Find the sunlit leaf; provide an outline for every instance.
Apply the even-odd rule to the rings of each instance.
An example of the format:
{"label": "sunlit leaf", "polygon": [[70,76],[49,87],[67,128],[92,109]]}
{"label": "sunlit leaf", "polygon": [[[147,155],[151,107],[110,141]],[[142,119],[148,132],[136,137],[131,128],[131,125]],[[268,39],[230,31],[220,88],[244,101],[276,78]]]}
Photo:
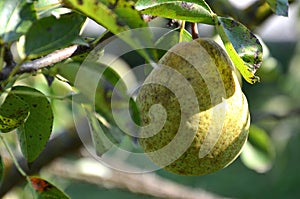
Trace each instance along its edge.
{"label": "sunlit leaf", "polygon": [[22,86],[15,86],[12,90],[15,94],[28,104],[30,113],[25,123],[18,128],[18,135],[22,152],[28,162],[31,162],[37,158],[44,148],[49,139],[50,135],[52,131],[53,119],[53,115],[51,105],[45,95],[39,91],[33,88]]}
{"label": "sunlit leaf", "polygon": [[[64,6],[71,9],[76,10],[82,13],[95,21],[106,28],[113,33],[118,36],[126,42],[132,47],[136,49],[142,49],[141,54],[147,59],[155,59],[155,52],[144,48],[148,47],[152,45],[152,34],[148,27],[147,23],[142,19],[140,14],[134,7],[134,1],[130,0],[111,0],[107,1],[103,0],[96,1],[92,0],[62,0]],[[131,31],[131,30],[139,28],[137,32]]]}
{"label": "sunlit leaf", "polygon": [[71,13],[73,14],[68,14],[64,15],[57,19],[53,16],[43,18],[35,22],[30,28],[26,34],[25,39],[25,54],[31,58],[42,56],[47,54],[58,49],[69,46],[78,36],[82,26],[86,18],[76,13]]}
{"label": "sunlit leaf", "polygon": [[36,20],[36,15],[34,9],[33,3],[28,3],[28,1],[24,0],[1,0],[0,3],[0,20],[1,18],[0,27],[0,40],[3,40],[3,42],[7,42],[16,41],[22,34],[26,33],[31,24]]}
{"label": "sunlit leaf", "polygon": [[29,111],[29,105],[12,92],[10,92],[5,99],[4,103],[1,105],[0,110],[0,132],[6,133],[11,131],[17,128],[23,124],[28,115]]}
{"label": "sunlit leaf", "polygon": [[256,126],[252,125],[251,126],[249,132],[249,136],[248,141],[245,146],[241,155],[241,158],[243,162],[247,167],[256,171],[257,172],[262,173],[266,172],[270,169],[271,169],[275,156],[275,152],[274,147],[267,133],[262,129]]}
{"label": "sunlit leaf", "polygon": [[270,6],[272,10],[272,11],[276,13],[276,15],[287,16],[288,16],[289,3],[288,0],[267,0],[267,1]]}
{"label": "sunlit leaf", "polygon": [[262,46],[260,42],[256,36],[248,29],[240,23],[230,18],[218,17],[218,21],[216,25],[217,30],[231,59],[246,81],[252,84],[259,80],[259,78],[255,76],[255,72],[260,66],[262,62]]}
{"label": "sunlit leaf", "polygon": [[37,198],[38,199],[70,199],[70,197],[65,194],[65,193],[49,182],[41,178],[37,177],[30,177],[31,183],[35,191]]}
{"label": "sunlit leaf", "polygon": [[35,9],[39,18],[47,17],[52,15],[57,16],[61,15],[60,14],[60,13],[65,14],[66,10],[65,8],[63,12],[63,9],[58,7],[60,7],[60,0],[38,0],[40,1],[36,1],[34,5],[35,5]]}
{"label": "sunlit leaf", "polygon": [[213,19],[211,10],[205,1],[199,0],[187,0],[183,1],[173,0],[158,0],[154,1],[144,0],[139,0],[136,4],[136,9],[141,11],[142,13],[157,16],[174,19],[184,20],[192,22],[199,22],[209,24],[213,24]]}

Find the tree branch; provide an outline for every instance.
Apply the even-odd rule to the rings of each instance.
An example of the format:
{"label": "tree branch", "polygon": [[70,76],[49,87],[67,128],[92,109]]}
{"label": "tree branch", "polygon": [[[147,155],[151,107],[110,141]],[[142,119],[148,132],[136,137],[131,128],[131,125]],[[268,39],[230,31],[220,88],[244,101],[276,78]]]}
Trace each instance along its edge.
{"label": "tree branch", "polygon": [[[70,128],[69,130],[62,133],[50,140],[45,149],[37,159],[33,163],[28,166],[23,158],[19,158],[18,162],[25,172],[29,175],[33,175],[35,174],[46,165],[45,170],[53,174],[66,178],[83,181],[99,185],[124,189],[131,192],[163,198],[201,199],[220,199],[221,197],[203,190],[199,188],[195,189],[190,188],[160,177],[153,173],[143,174],[133,174],[122,172],[107,168],[103,168],[109,171],[109,175],[97,175],[98,172],[92,172],[90,168],[84,171],[77,161],[73,162],[57,158],[72,152],[76,152],[82,145],[81,141],[77,134],[75,128]],[[0,188],[0,199],[11,189],[16,185],[24,181],[24,177],[20,175],[15,166],[10,163],[5,169],[5,173],[3,182]],[[79,127],[83,129],[89,129],[87,122],[83,122]],[[100,163],[94,160],[94,165],[99,166]],[[86,163],[87,158],[84,158],[81,162]]]}
{"label": "tree branch", "polygon": [[[100,163],[94,160],[86,159],[82,162],[88,163],[85,168],[73,162],[61,160],[56,161],[51,165],[47,166],[47,171],[53,174],[61,177],[79,181],[83,181],[89,183],[103,186],[109,188],[115,188],[124,189],[131,192],[139,194],[148,195],[160,198],[192,199],[219,199],[224,198],[217,195],[206,191],[199,188],[191,188],[166,179],[159,176],[154,173],[134,174],[122,172],[107,168],[101,165],[99,165]],[[102,174],[98,174],[100,170]],[[95,170],[91,169],[95,167]]]}
{"label": "tree branch", "polygon": [[78,45],[75,45],[59,50],[53,52],[44,57],[28,62],[23,63],[20,67],[19,71],[21,72],[19,73],[26,72],[36,71],[38,70],[51,65],[57,63],[66,59],[70,57],[74,54],[78,47]]}
{"label": "tree branch", "polygon": [[[26,62],[22,64],[19,68],[17,73],[21,73],[37,71],[38,70],[49,66],[62,61],[72,56],[73,56],[87,52],[93,48],[85,46],[79,45],[73,45],[71,46],[63,49],[57,50],[49,54],[44,57],[39,58],[35,60]],[[14,67],[9,67],[8,62],[5,68],[0,72],[0,81],[6,79],[12,71]],[[12,56],[10,60],[10,64],[13,61]]]}
{"label": "tree branch", "polygon": [[269,113],[262,113],[254,114],[253,118],[252,116],[252,121],[255,122],[262,120],[271,119],[279,120],[286,119],[291,117],[300,116],[300,107],[296,108],[295,108],[283,114]]}

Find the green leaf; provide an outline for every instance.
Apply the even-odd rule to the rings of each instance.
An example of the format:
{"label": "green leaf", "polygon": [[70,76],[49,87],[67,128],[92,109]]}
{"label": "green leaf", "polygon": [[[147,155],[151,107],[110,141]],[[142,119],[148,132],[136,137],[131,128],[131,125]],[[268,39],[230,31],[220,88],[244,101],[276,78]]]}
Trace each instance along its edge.
{"label": "green leaf", "polygon": [[289,3],[288,0],[267,0],[267,2],[272,10],[277,15],[284,16],[288,16]]}
{"label": "green leaf", "polygon": [[20,99],[17,95],[13,94],[13,92],[10,92],[5,99],[4,103],[1,105],[0,110],[0,132],[4,133],[9,132],[17,128],[23,124],[28,116],[29,110],[29,105],[24,101]]}
{"label": "green leaf", "polygon": [[[64,6],[71,9],[76,10],[82,13],[92,19],[106,28],[114,34],[117,35],[135,49],[143,49],[140,53],[147,59],[155,59],[155,52],[150,51],[148,52],[145,48],[153,45],[152,38],[152,34],[148,27],[147,23],[141,18],[140,14],[134,7],[134,1],[130,0],[100,0],[96,1],[92,0],[62,0]],[[140,28],[138,33],[130,30]]]}
{"label": "green leaf", "polygon": [[[85,62],[83,66],[90,73],[102,75],[97,83],[96,90],[91,90],[91,84],[95,83],[94,79],[90,77],[89,73],[81,73],[77,78],[77,85],[81,95],[73,96],[73,100],[75,100],[78,102],[90,103],[94,103],[96,111],[110,123],[114,124],[114,121],[111,109],[111,98],[112,92],[115,88],[115,84],[119,81],[118,88],[118,93],[120,96],[120,105],[123,101],[122,95],[126,95],[126,86],[118,74],[111,68],[102,64],[94,62]],[[74,62],[69,62],[71,63],[59,64],[57,66],[57,73],[68,80],[71,85],[74,85],[77,74],[81,64]],[[95,99],[91,98],[95,97]]]}
{"label": "green leaf", "polygon": [[96,154],[100,156],[102,155],[110,149],[112,148],[115,143],[117,143],[117,142],[112,135],[112,134],[104,124],[96,118],[95,113],[92,112],[90,106],[84,106],[87,117],[88,118],[91,131],[91,136],[93,144]]}
{"label": "green leaf", "polygon": [[262,62],[262,46],[260,42],[256,36],[246,27],[240,23],[230,18],[218,17],[216,24],[216,27],[219,34],[231,59],[246,81],[252,84],[259,80],[259,78],[255,76],[255,72],[260,66]]}
{"label": "green leaf", "polygon": [[22,86],[16,86],[11,89],[17,96],[28,104],[30,113],[25,123],[18,128],[18,135],[22,152],[28,162],[34,161],[42,151],[49,139],[50,135],[52,131],[53,119],[53,115],[51,105],[45,95],[39,91],[33,88]]}
{"label": "green leaf", "polygon": [[[180,28],[176,28],[176,29],[171,30],[159,38],[155,43],[155,45],[158,50],[158,57],[159,59],[163,56],[166,51],[163,49],[169,49],[178,43],[179,43],[180,39]],[[192,40],[192,36],[191,35],[188,31],[184,29],[182,35],[181,35],[183,43],[184,42],[188,42]]]}
{"label": "green leaf", "polygon": [[66,9],[64,9],[65,10],[61,12],[59,11],[63,9],[62,8],[59,8],[61,3],[60,4],[60,0],[38,0],[35,4],[35,9],[39,18],[47,17],[52,15],[57,16],[61,15],[59,14],[64,14],[66,13]]}
{"label": "green leaf", "polygon": [[101,0],[97,1],[91,0],[80,0],[82,1],[74,0],[62,0],[64,6],[81,12],[94,20],[108,29],[115,34],[125,31],[130,29],[137,28],[147,27],[146,23],[142,20],[138,12],[134,8],[134,2],[129,0],[125,1],[126,0],[107,0],[109,1]]}
{"label": "green leaf", "polygon": [[41,178],[37,177],[30,177],[31,183],[34,189],[37,197],[37,199],[69,199],[71,198],[62,191],[55,186],[49,182]]}
{"label": "green leaf", "polygon": [[59,63],[54,66],[51,70],[55,70],[55,74],[56,73],[60,75],[64,78],[68,80],[69,83],[73,86],[74,86],[75,79],[78,71],[80,67],[81,63],[77,62],[71,62],[67,63]]}
{"label": "green leaf", "polygon": [[184,20],[192,22],[197,22],[209,24],[213,24],[212,12],[210,8],[205,1],[199,0],[186,0],[182,1],[174,0],[158,0],[154,1],[144,0],[139,0],[136,4],[136,9],[141,11],[143,14],[147,14],[151,15],[174,19]]}
{"label": "green leaf", "polygon": [[25,54],[31,58],[39,57],[47,54],[58,49],[66,47],[70,45],[78,36],[82,26],[86,18],[76,13],[71,13],[73,14],[68,14],[64,15],[57,19],[53,16],[43,18],[35,22],[31,27],[26,34],[25,39]]}
{"label": "green leaf", "polygon": [[0,3],[0,17],[1,21],[0,26],[0,39],[4,42],[10,42],[18,40],[18,39],[22,34],[26,33],[28,29],[31,25],[36,19],[36,15],[34,9],[33,3],[29,3],[28,4],[26,0],[1,0]]}
{"label": "green leaf", "polygon": [[246,144],[241,155],[241,158],[244,164],[249,168],[261,173],[267,172],[271,168],[275,158],[275,152],[274,147],[267,133],[262,129],[254,125],[250,126],[248,142]]}

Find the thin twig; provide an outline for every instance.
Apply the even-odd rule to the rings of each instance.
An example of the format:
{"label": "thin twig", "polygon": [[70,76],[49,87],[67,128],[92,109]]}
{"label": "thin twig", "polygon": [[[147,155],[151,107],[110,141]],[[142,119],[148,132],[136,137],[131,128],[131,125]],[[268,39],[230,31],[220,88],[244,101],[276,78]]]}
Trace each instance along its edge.
{"label": "thin twig", "polygon": [[77,50],[78,46],[79,45],[74,45],[60,50],[54,51],[56,52],[51,53],[44,57],[28,62],[23,63],[20,68],[19,71],[21,72],[25,72],[36,71],[43,68],[48,66],[59,62],[68,58]]}
{"label": "thin twig", "polygon": [[[81,54],[87,52],[92,49],[90,47],[78,45],[73,45],[63,49],[57,50],[45,56],[32,61],[25,62],[18,67],[18,69],[17,73],[33,72],[38,70],[52,65],[62,61],[75,55]],[[11,67],[6,67],[1,71],[0,80],[5,80],[10,74],[13,68]]]}
{"label": "thin twig", "polygon": [[14,164],[15,164],[16,168],[22,176],[27,177],[27,175],[20,165],[19,164],[15,156],[10,147],[3,136],[1,135],[0,134],[0,139],[5,147],[7,151],[12,159]]}

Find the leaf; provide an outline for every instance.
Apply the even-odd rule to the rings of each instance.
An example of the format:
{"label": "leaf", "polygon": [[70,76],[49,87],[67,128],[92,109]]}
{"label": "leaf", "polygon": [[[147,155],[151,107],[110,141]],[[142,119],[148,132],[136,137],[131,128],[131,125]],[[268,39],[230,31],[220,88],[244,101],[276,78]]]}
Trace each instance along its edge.
{"label": "leaf", "polygon": [[230,18],[218,17],[218,21],[216,25],[217,30],[220,35],[223,42],[228,53],[234,64],[240,72],[247,82],[252,84],[259,80],[259,78],[255,76],[255,72],[260,66],[262,62],[262,46],[260,42],[256,36],[242,24]]}
{"label": "leaf", "polygon": [[[122,39],[135,49],[143,49],[140,53],[148,60],[151,59],[155,59],[155,51],[145,49],[153,44],[152,39],[152,34],[148,27],[147,23],[141,18],[140,14],[134,7],[134,1],[130,0],[101,0],[97,1],[91,0],[62,0],[64,6],[71,9],[76,10],[82,13],[95,21],[106,28],[113,33]],[[139,30],[132,30],[137,29]]]}
{"label": "leaf", "polygon": [[244,164],[249,168],[261,173],[267,172],[272,166],[273,162],[275,158],[275,152],[274,147],[267,133],[262,129],[254,125],[250,126],[248,142],[246,144],[241,155],[241,158]]}
{"label": "leaf", "polygon": [[30,177],[30,180],[32,185],[35,190],[35,191],[37,198],[38,199],[70,199],[70,197],[65,194],[65,193],[49,182],[41,178],[37,177]]}
{"label": "leaf", "polygon": [[18,39],[21,35],[26,33],[28,29],[31,25],[36,19],[36,15],[34,9],[33,3],[29,3],[28,4],[26,0],[1,0],[0,3],[0,17],[1,21],[0,26],[0,39],[4,42],[10,42],[18,40]]}
{"label": "leaf", "polygon": [[50,135],[52,131],[53,119],[53,115],[51,105],[45,95],[39,91],[33,88],[22,86],[16,86],[11,89],[17,96],[28,104],[30,113],[25,123],[18,128],[18,135],[22,152],[26,159],[29,163],[35,160],[44,148],[49,139]]}
{"label": "leaf", "polygon": [[267,0],[267,2],[272,10],[277,15],[284,16],[288,16],[289,3],[288,0]]}
{"label": "leaf", "polygon": [[86,18],[76,13],[69,14],[63,15],[58,19],[53,16],[43,18],[35,22],[28,31],[25,36],[25,54],[31,58],[39,57],[47,54],[58,49],[66,47],[70,45],[78,36],[82,26]]}
{"label": "leaf", "polygon": [[3,133],[9,132],[17,128],[23,124],[28,115],[29,111],[29,105],[12,92],[10,92],[5,99],[4,103],[1,105],[0,110],[0,131]]}
{"label": "leaf", "polygon": [[201,0],[186,0],[182,1],[174,0],[158,0],[154,1],[144,0],[139,0],[136,4],[136,9],[140,11],[144,14],[148,14],[150,15],[163,17],[167,18],[183,20],[193,22],[197,22],[209,24],[213,24],[214,23],[212,15],[212,11],[205,1]]}
{"label": "leaf", "polygon": [[112,148],[115,143],[117,143],[117,142],[113,137],[111,133],[106,126],[97,119],[94,113],[90,110],[92,108],[87,108],[90,106],[84,106],[87,117],[88,118],[91,132],[91,136],[93,144],[96,154],[100,156],[102,155],[110,149]]}
{"label": "leaf", "polygon": [[[61,12],[58,11],[62,9],[63,8],[59,8],[60,6],[60,0],[38,0],[35,4],[35,9],[39,18],[47,17],[52,15],[57,16],[56,14],[58,14],[58,17]],[[65,11],[61,13],[64,14],[66,13],[66,8]]]}
{"label": "leaf", "polygon": [[[155,43],[155,45],[158,50],[158,57],[159,59],[163,56],[166,51],[178,43],[179,43],[180,39],[180,28],[176,28],[176,29],[171,30],[159,38]],[[183,32],[182,37],[182,41],[184,42],[188,42],[192,40],[192,36],[191,35],[188,31],[184,29]]]}
{"label": "leaf", "polygon": [[[111,109],[111,96],[112,92],[115,88],[116,83],[119,82],[117,91],[119,95],[120,99],[120,105],[123,101],[123,95],[126,95],[126,86],[118,74],[111,68],[102,64],[91,61],[92,62],[86,62],[80,67],[80,63],[73,62],[62,64],[56,65],[58,74],[59,74],[68,80],[73,87],[76,79],[76,86],[80,91],[81,95],[73,96],[73,100],[84,103],[94,103],[96,111],[110,123],[113,125],[114,121]],[[76,73],[80,70],[80,74]],[[96,80],[93,78],[98,78],[100,79]]]}

